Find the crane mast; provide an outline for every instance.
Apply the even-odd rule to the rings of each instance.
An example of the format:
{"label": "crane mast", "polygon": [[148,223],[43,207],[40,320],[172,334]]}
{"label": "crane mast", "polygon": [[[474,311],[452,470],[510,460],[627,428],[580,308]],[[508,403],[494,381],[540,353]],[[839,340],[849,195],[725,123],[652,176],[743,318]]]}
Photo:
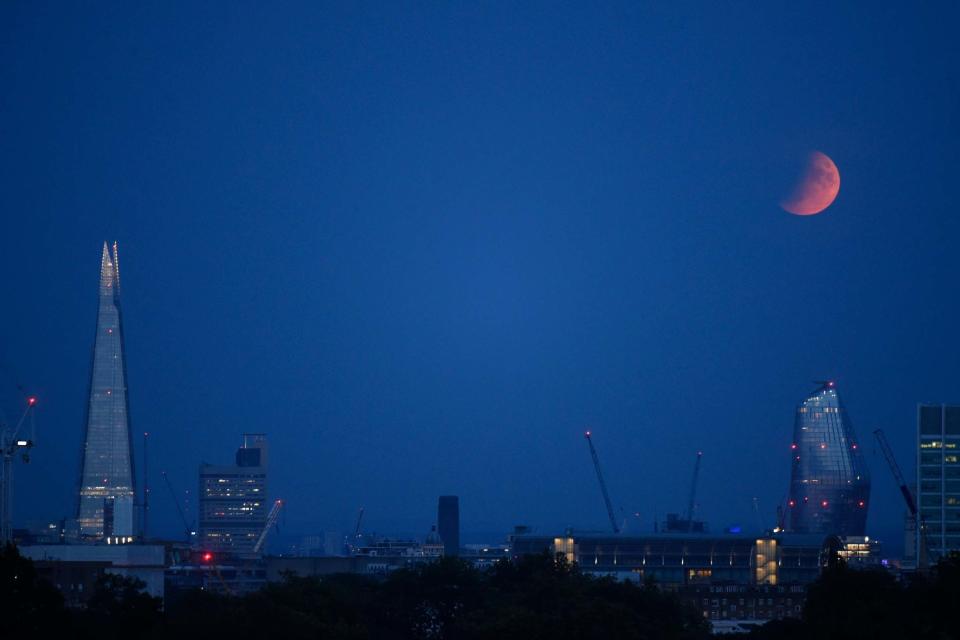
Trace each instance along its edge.
{"label": "crane mast", "polygon": [[688,532],[692,531],[693,527],[693,516],[698,479],[700,468],[702,455],[703,455],[702,451],[698,451],[697,454],[692,480],[686,516],[686,523]]}
{"label": "crane mast", "polygon": [[602,472],[598,456],[592,441],[591,432],[586,430],[585,437],[588,443],[590,452],[595,469],[602,493],[609,520],[614,533],[619,535],[620,531],[620,527],[617,523],[608,491]]}
{"label": "crane mast", "polygon": [[276,523],[281,509],[283,505],[283,501],[279,499],[274,502],[274,503],[268,515],[265,526],[261,532],[253,549],[253,553],[255,554],[259,553],[263,546],[269,531]]}
{"label": "crane mast", "polygon": [[[906,505],[920,534],[920,542],[929,552],[930,546],[928,540],[926,523],[918,509],[914,495],[909,488],[890,447],[882,429],[877,429],[873,432],[904,499]],[[917,553],[918,567],[921,563],[922,550],[918,548]]]}
{"label": "crane mast", "polygon": [[0,524],[0,544],[12,541],[12,484],[13,458],[20,451],[24,463],[29,462],[29,452],[33,445],[33,433],[30,438],[19,437],[20,430],[28,416],[32,417],[32,411],[36,403],[36,398],[31,396],[27,400],[27,406],[18,423],[12,429],[0,424],[0,454],[2,454],[2,476],[0,476]]}
{"label": "crane mast", "polygon": [[190,541],[194,534],[190,523],[189,523],[177,497],[176,493],[165,470],[160,472],[164,479],[177,510],[183,524],[187,541]]}

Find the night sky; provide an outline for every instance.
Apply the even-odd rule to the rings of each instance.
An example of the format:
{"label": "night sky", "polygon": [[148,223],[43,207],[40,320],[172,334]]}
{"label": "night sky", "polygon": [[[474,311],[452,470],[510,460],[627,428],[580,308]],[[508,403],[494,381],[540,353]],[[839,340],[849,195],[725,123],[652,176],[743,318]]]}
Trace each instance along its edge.
{"label": "night sky", "polygon": [[[73,515],[103,240],[118,241],[137,474],[142,472],[139,433],[151,432],[152,532],[174,535],[182,528],[159,472],[166,469],[178,490],[195,490],[199,462],[229,463],[244,431],[269,433],[271,493],[287,500],[286,534],[349,529],[361,504],[368,531],[425,533],[434,522],[438,494],[459,494],[465,536],[528,524],[545,533],[566,525],[604,530],[607,520],[582,431],[592,428],[615,506],[633,514],[628,531],[650,531],[655,517],[684,509],[696,450],[704,450],[698,513],[716,530],[735,523],[754,526],[753,496],[768,527],[787,489],[794,408],[820,379],[836,379],[874,475],[869,530],[894,549],[902,545],[902,501],[870,432],[883,427],[907,475],[912,475],[917,401],[960,402],[957,177],[960,160],[960,14],[951,3],[781,3],[628,3],[596,7],[591,3],[262,3],[4,3],[0,8],[0,178],[2,186],[0,408],[8,421],[19,418],[23,389],[40,396],[32,463],[16,465],[15,522]],[[823,214],[799,218],[779,209],[797,164],[814,148],[828,154],[841,170],[840,196]]]}

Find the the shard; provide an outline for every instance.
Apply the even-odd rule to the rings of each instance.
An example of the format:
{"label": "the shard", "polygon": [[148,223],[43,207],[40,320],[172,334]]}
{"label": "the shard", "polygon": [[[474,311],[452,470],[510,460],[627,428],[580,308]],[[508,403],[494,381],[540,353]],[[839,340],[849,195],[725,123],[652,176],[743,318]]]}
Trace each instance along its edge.
{"label": "the shard", "polygon": [[849,417],[840,399],[834,382],[825,382],[797,407],[791,448],[792,468],[788,502],[789,530],[795,532],[847,536],[864,536],[870,492],[870,480],[862,450]]}
{"label": "the shard", "polygon": [[84,428],[77,513],[80,535],[85,538],[132,537],[134,533],[135,482],[132,439],[130,423],[120,295],[118,255],[116,242],[111,249],[104,243],[101,260],[98,315],[92,359],[89,391]]}

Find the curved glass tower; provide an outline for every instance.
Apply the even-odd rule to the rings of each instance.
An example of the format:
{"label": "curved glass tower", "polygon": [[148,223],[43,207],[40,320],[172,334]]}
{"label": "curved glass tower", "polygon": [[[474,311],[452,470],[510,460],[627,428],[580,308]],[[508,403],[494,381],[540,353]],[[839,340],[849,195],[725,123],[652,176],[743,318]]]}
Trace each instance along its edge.
{"label": "curved glass tower", "polygon": [[792,469],[788,501],[789,521],[788,529],[793,532],[860,536],[864,535],[870,492],[870,480],[859,442],[833,382],[826,382],[797,407],[791,451]]}
{"label": "curved glass tower", "polygon": [[124,347],[119,294],[119,274],[117,244],[113,244],[112,253],[104,242],[101,263],[97,325],[92,360],[89,394],[84,431],[77,516],[81,537],[102,538],[106,536],[133,536],[135,498],[132,435],[130,427]]}

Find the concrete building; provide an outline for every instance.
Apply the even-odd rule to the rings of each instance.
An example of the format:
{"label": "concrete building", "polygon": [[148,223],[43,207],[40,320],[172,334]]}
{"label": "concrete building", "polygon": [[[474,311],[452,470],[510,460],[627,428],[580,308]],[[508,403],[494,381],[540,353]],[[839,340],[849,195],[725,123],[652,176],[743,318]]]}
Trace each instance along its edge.
{"label": "concrete building", "polygon": [[601,535],[517,536],[512,537],[513,556],[542,553],[561,554],[589,573],[638,582],[651,579],[664,588],[674,590],[690,584],[730,584],[753,585],[807,584],[815,580],[824,568],[836,563],[842,544],[835,536],[784,534],[773,536],[674,534],[636,536]]}
{"label": "concrete building", "polygon": [[915,530],[916,541],[913,548],[925,551],[926,561],[932,564],[951,551],[960,551],[960,406],[923,404],[918,406],[917,443],[917,472],[918,506],[926,531],[926,545],[921,545],[921,533]]}
{"label": "concrete building", "polygon": [[82,606],[92,594],[93,586],[101,573],[111,573],[139,579],[145,583],[145,592],[154,597],[164,598],[165,547],[160,545],[118,544],[92,544],[70,545],[56,544],[52,545],[34,545],[18,547],[21,555],[34,561],[39,574],[59,588],[70,606]]}
{"label": "concrete building", "polygon": [[437,532],[444,548],[444,556],[458,556],[460,549],[460,536],[459,505],[458,496],[440,496],[438,503],[438,523]]}
{"label": "concrete building", "polygon": [[234,465],[220,466],[202,463],[199,470],[199,515],[198,544],[205,550],[219,553],[250,554],[266,525],[268,513],[267,474],[267,443],[265,434],[244,434],[241,447],[237,450]]}

